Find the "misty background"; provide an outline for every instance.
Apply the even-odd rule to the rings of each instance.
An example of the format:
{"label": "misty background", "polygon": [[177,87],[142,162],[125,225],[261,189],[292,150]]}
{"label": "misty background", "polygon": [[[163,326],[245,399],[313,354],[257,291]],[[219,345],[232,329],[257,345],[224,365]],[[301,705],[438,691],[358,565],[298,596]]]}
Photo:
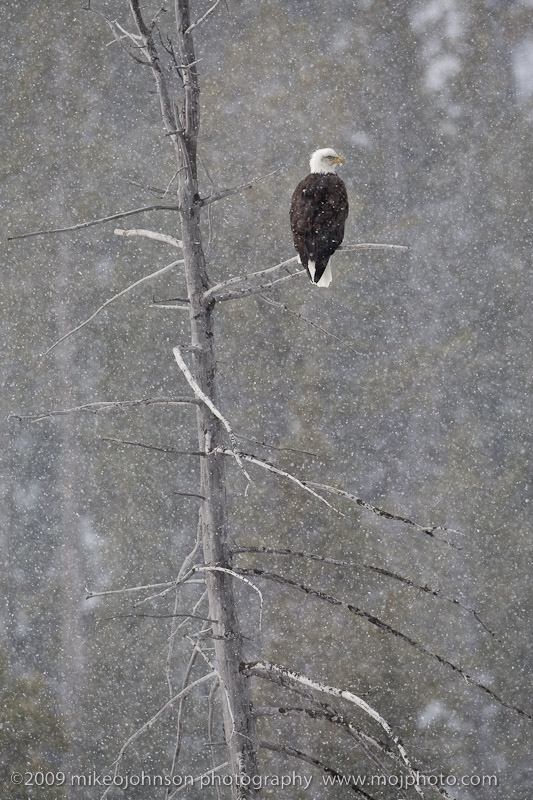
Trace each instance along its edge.
{"label": "misty background", "polygon": [[[334,147],[347,161],[340,171],[352,204],[344,241],[408,244],[411,252],[337,253],[329,291],[297,278],[270,295],[342,339],[335,340],[258,297],[219,304],[217,318],[220,406],[238,434],[284,450],[241,443],[299,477],[338,486],[388,511],[463,532],[431,537],[339,502],[346,517],[334,515],[296,487],[258,470],[249,493],[238,467],[229,467],[231,523],[237,545],[288,547],[384,567],[476,610],[496,640],[464,608],[369,573],[264,556],[262,564],[363,607],[455,663],[513,704],[531,711],[531,407],[532,379],[533,3],[528,0],[260,0],[227,0],[195,32],[201,85],[200,183],[203,195],[277,171],[254,187],[209,207],[204,216],[208,271],[213,282],[271,266],[294,255],[288,219],[290,196],[316,147]],[[179,236],[176,212],[154,212],[74,232],[7,242],[7,236],[76,223],[159,202],[173,204],[173,162],[149,71],[135,64],[114,40],[105,19],[78,4],[7,0],[2,40],[2,324],[4,388],[2,394],[2,536],[0,632],[3,646],[0,744],[6,767],[5,797],[100,797],[100,790],[42,789],[32,794],[8,783],[12,768],[106,772],[125,739],[165,702],[168,619],[136,618],[124,596],[86,600],[87,592],[173,580],[196,535],[197,500],[176,493],[195,491],[196,460],[103,441],[113,437],[194,450],[194,409],[154,406],[97,414],[77,413],[31,422],[8,418],[95,402],[186,394],[171,348],[188,342],[187,314],[152,307],[152,301],[185,296],[180,268],[124,296],[44,358],[40,354],[118,291],[176,258],[164,244],[113,236],[113,228],[141,227]],[[448,775],[497,774],[498,789],[457,789],[457,797],[522,800],[531,789],[531,724],[434,662],[360,620],[281,587],[260,584],[266,600],[262,632],[257,632],[258,602],[252,591],[239,588],[250,656],[270,658],[330,684],[368,693],[420,764]],[[339,745],[325,723],[267,720],[271,737],[317,749],[342,772],[370,771],[355,747]],[[124,764],[132,771],[164,772],[173,748],[173,715],[135,746]],[[190,706],[182,772],[196,774],[211,765],[200,723],[207,703],[200,697]],[[103,0],[92,7],[132,30],[127,2]],[[306,770],[264,754],[265,770]],[[314,782],[313,797],[346,797],[348,789],[326,790]],[[205,13],[211,2],[192,2],[193,19]],[[163,202],[146,187],[169,187]],[[148,797],[141,788],[110,797]],[[258,686],[258,704],[269,701],[268,689]],[[151,614],[170,613],[162,602]],[[260,563],[249,554],[239,564]]]}

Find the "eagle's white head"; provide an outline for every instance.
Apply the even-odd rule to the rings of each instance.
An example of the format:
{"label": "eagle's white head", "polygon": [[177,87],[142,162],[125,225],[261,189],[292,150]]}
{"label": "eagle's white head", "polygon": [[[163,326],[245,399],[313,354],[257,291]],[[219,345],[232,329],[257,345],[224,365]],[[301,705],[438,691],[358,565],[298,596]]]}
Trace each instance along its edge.
{"label": "eagle's white head", "polygon": [[310,161],[310,169],[311,173],[335,173],[337,163],[338,164],[345,164],[344,159],[337,154],[332,148],[324,148],[316,151],[312,154]]}

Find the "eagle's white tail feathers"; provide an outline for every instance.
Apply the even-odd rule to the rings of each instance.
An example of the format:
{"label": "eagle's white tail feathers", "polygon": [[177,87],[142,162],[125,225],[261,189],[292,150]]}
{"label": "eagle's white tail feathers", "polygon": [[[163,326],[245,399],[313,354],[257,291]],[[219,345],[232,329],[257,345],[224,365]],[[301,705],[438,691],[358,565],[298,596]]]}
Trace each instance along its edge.
{"label": "eagle's white tail feathers", "polygon": [[[328,264],[323,274],[319,280],[316,285],[321,288],[326,288],[330,286],[332,279],[332,274],[330,262]],[[313,266],[313,278],[314,276],[314,264]]]}
{"label": "eagle's white tail feathers", "polygon": [[[328,264],[322,275],[315,285],[321,288],[325,288],[329,287],[332,281],[332,273],[329,261]],[[308,270],[312,281],[315,282],[316,266],[314,261],[308,259],[307,266]]]}

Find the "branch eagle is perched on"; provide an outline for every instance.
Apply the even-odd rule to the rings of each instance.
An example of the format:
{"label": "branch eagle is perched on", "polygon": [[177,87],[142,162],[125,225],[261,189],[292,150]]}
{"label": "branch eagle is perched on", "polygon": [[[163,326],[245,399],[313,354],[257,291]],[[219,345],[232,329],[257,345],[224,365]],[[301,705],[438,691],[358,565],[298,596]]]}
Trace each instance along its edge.
{"label": "branch eagle is perched on", "polygon": [[343,241],[345,223],[349,208],[347,193],[345,183],[335,174],[336,164],[344,164],[344,160],[331,147],[314,151],[310,161],[310,173],[297,186],[292,196],[290,211],[290,222],[295,246],[301,263],[306,267],[311,281],[320,287],[328,287],[332,279],[330,258]]}

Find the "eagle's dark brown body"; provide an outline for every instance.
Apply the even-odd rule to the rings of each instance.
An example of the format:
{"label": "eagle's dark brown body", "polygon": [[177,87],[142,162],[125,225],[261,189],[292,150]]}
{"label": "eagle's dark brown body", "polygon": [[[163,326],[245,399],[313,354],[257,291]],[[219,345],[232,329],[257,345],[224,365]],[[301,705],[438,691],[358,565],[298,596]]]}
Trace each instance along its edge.
{"label": "eagle's dark brown body", "polygon": [[328,265],[329,259],[342,242],[344,234],[344,229],[349,207],[345,183],[335,173],[310,173],[298,184],[293,194],[290,209],[290,221],[295,247],[302,263],[306,268],[312,281],[318,284]]}

